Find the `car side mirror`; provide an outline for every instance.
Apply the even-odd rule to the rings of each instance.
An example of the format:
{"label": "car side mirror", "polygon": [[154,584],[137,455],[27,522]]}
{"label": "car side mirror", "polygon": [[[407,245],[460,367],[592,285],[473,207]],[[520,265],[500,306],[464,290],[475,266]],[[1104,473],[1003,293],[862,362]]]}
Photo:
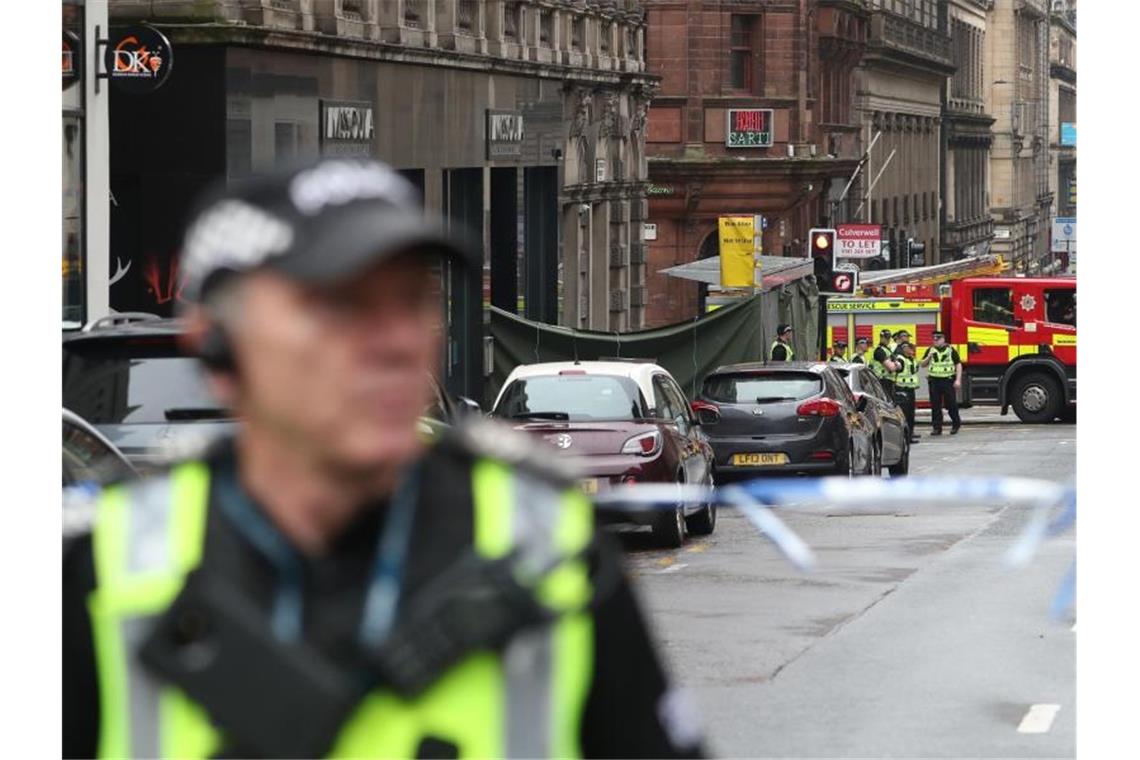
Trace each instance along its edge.
{"label": "car side mirror", "polygon": [[693,401],[690,406],[696,418],[697,423],[701,425],[716,425],[720,420],[720,415],[719,410],[715,405],[701,401]]}
{"label": "car side mirror", "polygon": [[457,410],[461,416],[481,416],[483,412],[480,405],[472,399],[464,396],[461,396],[456,399]]}

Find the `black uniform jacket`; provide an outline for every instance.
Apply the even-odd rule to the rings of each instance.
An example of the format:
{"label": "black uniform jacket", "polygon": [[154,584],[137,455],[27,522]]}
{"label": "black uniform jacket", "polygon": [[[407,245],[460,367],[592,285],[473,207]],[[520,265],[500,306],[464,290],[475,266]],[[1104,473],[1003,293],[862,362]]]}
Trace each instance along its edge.
{"label": "black uniform jacket", "polygon": [[[686,699],[669,685],[637,601],[623,570],[615,588],[594,611],[595,667],[582,724],[581,746],[587,757],[700,757],[700,741]],[[324,556],[304,558],[303,639],[342,668],[362,665],[355,644],[379,535],[386,517],[387,504],[378,503],[365,510]],[[412,530],[402,598],[412,594],[471,545],[473,538],[473,502],[470,469],[475,457],[472,447],[435,445],[427,456]],[[81,533],[65,540],[63,576],[63,757],[93,757],[97,750],[100,708],[92,633],[85,602],[95,583],[90,533]],[[219,492],[212,486],[202,564],[227,579],[268,616],[277,581],[273,567],[252,547],[218,507]],[[231,442],[216,446],[206,458],[212,473],[234,465],[235,451]],[[621,548],[611,536],[602,534],[600,551],[620,554]]]}

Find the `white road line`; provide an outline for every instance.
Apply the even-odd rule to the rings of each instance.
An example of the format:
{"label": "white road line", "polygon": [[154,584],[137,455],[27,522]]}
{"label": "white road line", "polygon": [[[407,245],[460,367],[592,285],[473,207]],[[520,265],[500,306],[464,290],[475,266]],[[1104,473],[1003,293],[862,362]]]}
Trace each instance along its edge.
{"label": "white road line", "polygon": [[1033,704],[1025,715],[1017,729],[1019,733],[1036,734],[1048,732],[1060,708],[1058,704]]}
{"label": "white road line", "polygon": [[656,572],[656,574],[662,574],[673,573],[679,571],[679,570],[688,566],[686,563],[677,563],[669,566],[661,570]]}

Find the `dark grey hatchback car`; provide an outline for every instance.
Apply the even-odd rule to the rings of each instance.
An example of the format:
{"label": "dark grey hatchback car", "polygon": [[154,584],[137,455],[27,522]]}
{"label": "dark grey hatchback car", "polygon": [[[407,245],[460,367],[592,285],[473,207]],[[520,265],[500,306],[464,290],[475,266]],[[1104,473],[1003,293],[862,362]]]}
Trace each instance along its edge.
{"label": "dark grey hatchback car", "polygon": [[722,366],[706,377],[700,396],[692,405],[714,450],[716,482],[771,473],[874,474],[873,428],[862,412],[868,401],[856,399],[843,379],[826,364],[815,362],[790,362],[773,364],[751,363]]}

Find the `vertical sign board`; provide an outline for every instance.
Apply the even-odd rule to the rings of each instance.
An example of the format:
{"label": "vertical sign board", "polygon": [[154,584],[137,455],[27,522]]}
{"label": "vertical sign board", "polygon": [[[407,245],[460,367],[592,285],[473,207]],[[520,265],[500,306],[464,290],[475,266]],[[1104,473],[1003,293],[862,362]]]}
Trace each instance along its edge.
{"label": "vertical sign board", "polygon": [[1076,217],[1054,217],[1052,225],[1051,246],[1051,251],[1055,253],[1063,253],[1075,251],[1076,245]]}
{"label": "vertical sign board", "polygon": [[486,156],[488,160],[500,158],[517,158],[521,156],[521,149],[524,136],[523,116],[522,112],[486,109]]}
{"label": "vertical sign board", "polygon": [[374,134],[374,118],[372,103],[341,101],[320,100],[321,115],[320,134],[322,155],[335,156],[368,157],[372,155],[372,146]]}
{"label": "vertical sign board", "polygon": [[771,147],[773,143],[773,109],[726,109],[726,116],[727,121],[725,143],[728,148],[764,148]]}
{"label": "vertical sign board", "polygon": [[836,228],[836,242],[835,259],[867,259],[876,258],[881,255],[881,226],[872,224],[838,224]]}
{"label": "vertical sign board", "polygon": [[721,279],[721,287],[753,287],[755,283],[754,238],[754,217],[750,216],[719,217],[719,244]]}
{"label": "vertical sign board", "polygon": [[1060,125],[1060,145],[1065,146],[1076,146],[1077,142],[1076,129],[1076,123],[1062,122]]}

